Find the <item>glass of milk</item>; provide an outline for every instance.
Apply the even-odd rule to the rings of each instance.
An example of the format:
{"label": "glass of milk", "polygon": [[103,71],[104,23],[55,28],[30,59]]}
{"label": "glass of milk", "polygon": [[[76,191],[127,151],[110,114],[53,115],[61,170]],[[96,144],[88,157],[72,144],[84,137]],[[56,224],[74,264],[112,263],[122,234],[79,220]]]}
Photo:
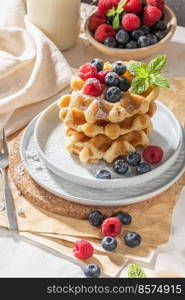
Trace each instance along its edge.
{"label": "glass of milk", "polygon": [[56,45],[60,50],[64,50],[69,48],[73,46],[76,42],[80,31],[80,0],[27,0],[27,9],[28,17],[30,21],[44,32]]}

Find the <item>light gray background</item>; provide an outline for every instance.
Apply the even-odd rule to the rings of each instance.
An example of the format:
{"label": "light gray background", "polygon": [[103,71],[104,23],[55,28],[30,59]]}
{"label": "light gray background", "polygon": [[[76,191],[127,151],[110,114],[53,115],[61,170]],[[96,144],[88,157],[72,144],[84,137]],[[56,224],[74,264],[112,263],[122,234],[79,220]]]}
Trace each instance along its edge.
{"label": "light gray background", "polygon": [[[177,17],[178,21],[178,25],[183,26],[185,26],[185,0],[166,0],[166,2],[174,11]],[[82,0],[82,2],[87,3],[91,3],[94,1],[92,0]]]}
{"label": "light gray background", "polygon": [[166,1],[168,4],[174,11],[177,17],[178,21],[178,25],[183,26],[185,26],[185,0],[166,0]]}

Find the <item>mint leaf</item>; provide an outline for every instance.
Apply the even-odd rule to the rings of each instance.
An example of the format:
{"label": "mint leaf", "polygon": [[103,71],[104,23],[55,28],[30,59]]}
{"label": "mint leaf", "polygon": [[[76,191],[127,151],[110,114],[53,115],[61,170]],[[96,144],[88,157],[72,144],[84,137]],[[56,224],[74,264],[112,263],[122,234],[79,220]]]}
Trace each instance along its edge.
{"label": "mint leaf", "polygon": [[149,87],[151,85],[155,85],[162,88],[169,88],[169,84],[167,80],[163,77],[159,75],[166,62],[166,56],[164,55],[160,55],[153,59],[148,65],[142,62],[132,61],[131,61],[126,65],[127,69],[128,73],[129,72],[135,77],[131,85],[132,91],[137,94],[141,94],[146,91]]}
{"label": "mint leaf", "polygon": [[125,9],[121,8],[118,10],[117,8],[116,12],[117,10],[117,14],[121,14],[124,10]]}
{"label": "mint leaf", "polygon": [[151,75],[150,78],[150,83],[159,87],[164,88],[170,88],[169,82],[163,77],[160,75]]}
{"label": "mint leaf", "polygon": [[137,68],[135,69],[136,77],[139,77],[145,79],[149,78],[148,72],[147,72],[146,68],[142,67],[143,68]]}
{"label": "mint leaf", "polygon": [[163,68],[166,63],[166,55],[162,55],[158,56],[151,61],[148,65],[147,68],[148,73],[157,74],[159,74],[161,72]]}
{"label": "mint leaf", "polygon": [[149,87],[150,85],[149,80],[144,78],[136,77],[132,82],[131,89],[132,87],[132,92],[136,94],[141,94],[146,91]]}
{"label": "mint leaf", "polygon": [[130,61],[126,66],[127,70],[133,75],[136,76],[139,69],[144,69],[145,71],[146,67],[146,64],[145,64],[141,62],[134,61]]}
{"label": "mint leaf", "polygon": [[118,7],[117,8],[117,13],[119,14],[123,12],[125,4],[126,4],[126,0],[121,0],[119,3]]}
{"label": "mint leaf", "polygon": [[119,30],[120,24],[120,19],[118,14],[114,17],[113,24],[113,28],[117,30],[118,28]]}
{"label": "mint leaf", "polygon": [[113,7],[112,9],[108,10],[107,15],[109,17],[117,15],[116,14],[116,9]]}
{"label": "mint leaf", "polygon": [[135,264],[131,264],[128,271],[128,277],[131,278],[147,278],[146,274],[145,273],[139,266]]}

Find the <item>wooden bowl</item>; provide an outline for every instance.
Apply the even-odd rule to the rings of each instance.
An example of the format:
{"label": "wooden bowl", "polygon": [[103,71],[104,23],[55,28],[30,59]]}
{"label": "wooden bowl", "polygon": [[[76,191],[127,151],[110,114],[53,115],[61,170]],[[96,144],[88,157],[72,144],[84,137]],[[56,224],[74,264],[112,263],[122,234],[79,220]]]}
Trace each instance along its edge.
{"label": "wooden bowl", "polygon": [[167,25],[167,33],[165,37],[157,43],[153,45],[147,47],[134,49],[124,49],[110,48],[95,40],[90,30],[89,29],[89,18],[91,17],[88,17],[85,23],[85,32],[90,43],[101,52],[107,55],[111,56],[116,57],[123,60],[129,60],[131,59],[140,60],[150,56],[153,56],[160,53],[162,49],[166,47],[169,42],[172,38],[176,30],[177,24],[177,20],[175,15],[173,11],[166,5],[165,8],[165,21]]}

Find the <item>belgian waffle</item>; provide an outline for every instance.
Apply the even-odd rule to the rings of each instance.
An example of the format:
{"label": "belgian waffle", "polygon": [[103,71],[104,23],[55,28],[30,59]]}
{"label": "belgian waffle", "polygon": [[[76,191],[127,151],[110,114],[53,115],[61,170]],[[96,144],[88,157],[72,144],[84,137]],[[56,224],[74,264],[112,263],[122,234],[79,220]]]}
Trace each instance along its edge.
{"label": "belgian waffle", "polygon": [[111,139],[116,139],[120,136],[136,130],[139,131],[144,129],[148,127],[151,121],[151,117],[153,116],[156,111],[156,104],[152,101],[149,106],[149,111],[145,114],[137,114],[131,117],[127,118],[123,122],[114,123],[100,120],[93,123],[86,123],[85,115],[83,111],[77,108],[73,107],[67,110],[67,113],[60,117],[63,118],[64,116],[64,123],[66,127],[74,129],[77,131],[82,131],[85,135],[89,137],[93,137],[100,134],[105,135]]}
{"label": "belgian waffle", "polygon": [[[85,118],[86,122],[90,123],[94,123],[100,120],[115,123],[121,122],[126,119],[137,114],[143,114],[147,113],[149,109],[150,103],[156,99],[159,93],[159,88],[153,86],[146,92],[142,95],[138,95],[128,92],[124,93],[120,101],[116,103],[111,103],[107,101],[101,97],[97,98],[90,96],[84,95],[81,90],[82,86],[82,80],[78,78],[72,79],[72,89],[75,85],[76,90],[73,90],[72,94],[63,96],[59,102],[60,113],[59,115],[62,120],[64,120],[68,110],[74,107],[84,113]],[[79,83],[79,91],[77,89]]]}
{"label": "belgian waffle", "polygon": [[145,130],[137,131],[133,131],[121,136],[117,140],[112,140],[108,137],[104,135],[98,135],[92,138],[87,137],[83,132],[79,132],[72,129],[66,128],[66,136],[69,136],[66,140],[67,144],[66,145],[68,151],[73,154],[79,155],[79,158],[82,163],[93,163],[101,159],[105,160],[109,163],[111,163],[117,158],[130,152],[135,151],[136,146],[145,146],[149,144],[149,140],[148,135],[151,133],[152,127],[151,123]]}
{"label": "belgian waffle", "polygon": [[[109,85],[100,84],[100,92],[98,97],[93,97],[91,92],[87,91],[87,81],[82,80],[83,76],[79,75],[71,80],[71,86],[72,90],[71,94],[65,95],[60,99],[58,105],[60,110],[59,115],[60,119],[64,122],[65,129],[66,145],[67,149],[70,153],[78,155],[81,163],[92,163],[102,159],[110,163],[119,157],[125,155],[129,152],[135,151],[137,146],[146,146],[149,142],[149,136],[153,130],[151,119],[156,111],[156,105],[154,101],[158,96],[160,89],[156,86],[151,85],[147,91],[139,95],[133,93],[131,88],[126,92],[121,92],[121,99],[114,103],[109,98],[109,102],[104,93]],[[126,78],[131,82],[134,77],[127,71],[121,76]],[[108,62],[104,64],[104,69],[111,70],[113,65]],[[87,64],[82,67],[87,68]],[[99,86],[97,84],[95,88]]]}

